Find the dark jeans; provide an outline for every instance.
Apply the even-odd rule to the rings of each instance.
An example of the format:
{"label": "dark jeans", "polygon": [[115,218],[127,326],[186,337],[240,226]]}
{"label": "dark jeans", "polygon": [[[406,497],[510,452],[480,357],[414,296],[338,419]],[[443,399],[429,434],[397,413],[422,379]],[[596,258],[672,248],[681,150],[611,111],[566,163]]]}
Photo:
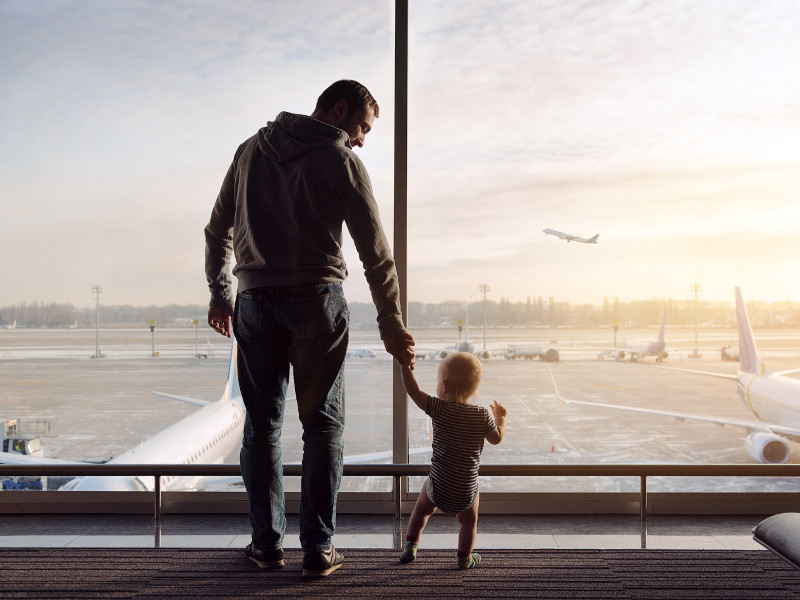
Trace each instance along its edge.
{"label": "dark jeans", "polygon": [[299,522],[301,546],[306,553],[327,550],[335,529],[336,499],[341,479],[343,459],[344,401],[344,363],[349,337],[349,312],[340,284],[325,283],[290,287],[267,287],[248,290],[237,295],[232,327],[239,347],[237,364],[239,383],[246,409],[246,416],[240,461],[244,483],[248,494],[253,543],[259,548],[269,550],[281,547],[285,530],[285,511],[280,439],[290,370],[292,366],[299,417],[303,428],[303,452]]}

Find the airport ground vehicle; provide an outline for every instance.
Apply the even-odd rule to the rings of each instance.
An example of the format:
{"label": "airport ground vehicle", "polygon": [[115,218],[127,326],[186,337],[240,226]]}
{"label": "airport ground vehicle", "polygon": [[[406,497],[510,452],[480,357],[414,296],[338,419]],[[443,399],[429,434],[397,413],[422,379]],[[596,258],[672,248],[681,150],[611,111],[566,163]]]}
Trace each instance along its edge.
{"label": "airport ground vehicle", "polygon": [[553,347],[544,347],[536,345],[522,346],[512,346],[506,348],[503,354],[504,358],[511,360],[519,358],[530,360],[535,358],[547,362],[558,362],[560,357],[557,349]]}

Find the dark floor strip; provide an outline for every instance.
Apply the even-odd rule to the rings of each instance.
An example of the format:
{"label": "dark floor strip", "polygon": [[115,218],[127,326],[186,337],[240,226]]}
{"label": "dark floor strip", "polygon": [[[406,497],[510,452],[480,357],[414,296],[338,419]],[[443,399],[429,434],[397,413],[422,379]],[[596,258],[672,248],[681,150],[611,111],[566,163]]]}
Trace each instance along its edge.
{"label": "dark floor strip", "polygon": [[298,550],[286,550],[286,567],[275,571],[262,570],[245,558],[241,549],[5,549],[0,555],[0,598],[45,600],[68,599],[204,599],[237,600],[255,598],[322,598],[340,600],[404,598],[445,600],[538,598],[543,599],[685,599],[702,598],[773,599],[800,598],[800,572],[770,553],[761,551],[675,550],[495,550],[483,552],[483,562],[477,570],[457,571],[455,553],[450,550],[421,550],[417,561],[407,565],[399,564],[397,550],[345,549],[346,565],[325,579],[301,578],[302,553]]}

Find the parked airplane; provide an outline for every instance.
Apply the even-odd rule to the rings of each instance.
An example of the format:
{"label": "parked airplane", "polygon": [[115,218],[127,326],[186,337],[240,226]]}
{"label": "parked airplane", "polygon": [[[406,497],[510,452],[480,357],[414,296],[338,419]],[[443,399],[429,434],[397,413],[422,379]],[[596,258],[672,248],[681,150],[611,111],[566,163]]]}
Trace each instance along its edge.
{"label": "parked airplane", "polygon": [[[476,348],[474,344],[469,341],[469,311],[467,307],[466,316],[466,324],[462,327],[465,335],[463,340],[460,339],[462,324],[460,320],[458,324],[459,330],[459,342],[456,344],[433,350],[427,350],[421,349],[417,350],[417,357],[422,358],[427,357],[433,359],[443,359],[449,354],[457,352],[467,352],[472,354],[481,359],[488,359],[492,356],[492,352],[485,348],[481,349]],[[502,354],[502,350],[496,353]]]}
{"label": "parked airplane", "polygon": [[15,320],[9,325],[4,325],[4,328],[10,330],[15,330],[16,328],[16,320]]}
{"label": "parked airplane", "polygon": [[655,356],[656,362],[660,362],[668,357],[668,353],[665,349],[666,306],[662,314],[662,318],[657,340],[629,340],[624,346],[610,349],[598,354],[598,358],[602,359],[608,357],[618,360],[622,360],[627,357],[633,362],[649,356]]}
{"label": "parked airplane", "polygon": [[[236,341],[232,345],[227,379],[222,396],[218,401],[213,402],[155,392],[159,395],[203,407],[124,453],[109,460],[106,464],[166,464],[221,463],[236,448],[242,437],[244,421],[244,409],[236,375]],[[74,478],[58,489],[76,491],[141,491],[154,489],[154,477],[112,476],[88,476]],[[41,458],[10,453],[0,453],[0,463],[13,464],[76,464],[83,461]],[[163,489],[172,490],[199,489],[209,477],[187,476],[171,476],[162,478]]]}
{"label": "parked airplane", "polygon": [[[158,395],[201,407],[200,409],[120,455],[109,460],[106,464],[220,464],[237,446],[242,438],[244,423],[244,407],[236,373],[237,344],[234,338],[231,348],[227,379],[221,398],[213,402],[158,392],[153,392]],[[112,476],[86,476],[74,478],[58,489],[72,491],[153,491],[155,482],[153,477]],[[83,461],[45,458],[18,452],[0,452],[0,464],[81,464]],[[162,480],[162,489],[167,490],[207,489],[208,476],[164,476]],[[391,460],[391,451],[343,457],[345,464],[350,464]],[[242,485],[240,477],[214,479],[214,487],[219,487],[221,479],[226,479],[225,485],[234,487]],[[413,455],[429,453],[431,448],[412,448],[409,453]]]}
{"label": "parked airplane", "polygon": [[551,229],[545,229],[542,231],[546,234],[553,235],[559,237],[560,239],[564,239],[568,242],[573,241],[583,243],[587,243],[594,244],[598,243],[599,233],[590,238],[585,238],[570,234]]}
{"label": "parked airplane", "polygon": [[784,376],[800,370],[795,369],[772,373],[759,357],[752,330],[740,290],[737,286],[735,290],[740,364],[737,375],[665,367],[661,368],[717,377],[736,381],[738,394],[747,408],[759,420],[752,420],[703,415],[563,399],[556,388],[557,397],[566,403],[614,409],[700,421],[735,427],[745,430],[748,434],[744,442],[745,450],[752,459],[761,463],[780,464],[787,462],[790,452],[787,440],[800,441],[800,380]]}

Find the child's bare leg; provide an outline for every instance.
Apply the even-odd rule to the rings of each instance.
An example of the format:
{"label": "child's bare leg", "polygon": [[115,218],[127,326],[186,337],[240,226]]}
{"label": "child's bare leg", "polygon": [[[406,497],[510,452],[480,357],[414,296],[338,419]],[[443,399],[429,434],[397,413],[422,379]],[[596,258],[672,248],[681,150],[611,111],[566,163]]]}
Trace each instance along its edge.
{"label": "child's bare leg", "polygon": [[476,540],[479,502],[479,494],[477,494],[471,507],[464,511],[458,513],[457,518],[460,525],[459,529],[458,546],[458,555],[465,557],[471,554]]}
{"label": "child's bare leg", "polygon": [[427,493],[427,480],[422,486],[413,511],[408,523],[406,540],[418,541],[427,523],[430,516],[436,511],[436,507],[429,499]]}

